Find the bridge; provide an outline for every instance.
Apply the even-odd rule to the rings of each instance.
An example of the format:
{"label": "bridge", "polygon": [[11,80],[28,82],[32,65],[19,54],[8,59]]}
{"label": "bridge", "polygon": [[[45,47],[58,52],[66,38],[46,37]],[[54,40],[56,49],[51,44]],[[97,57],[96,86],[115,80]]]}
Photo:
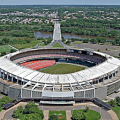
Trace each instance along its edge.
{"label": "bridge", "polygon": [[55,24],[54,25],[53,38],[53,39],[50,45],[46,47],[52,47],[55,43],[56,45],[56,41],[57,42],[62,46],[65,48],[68,47],[66,48],[70,47],[66,45],[62,42],[61,31],[59,20],[60,19],[56,19],[55,17],[54,22]]}
{"label": "bridge", "polygon": [[[58,42],[59,44],[65,48],[73,48],[70,46],[65,45],[62,41],[61,30],[59,20],[58,18],[54,18],[54,25],[53,38],[52,43],[51,41],[50,45],[45,46],[42,48],[50,48]],[[37,48],[41,46],[38,44],[32,48]]]}

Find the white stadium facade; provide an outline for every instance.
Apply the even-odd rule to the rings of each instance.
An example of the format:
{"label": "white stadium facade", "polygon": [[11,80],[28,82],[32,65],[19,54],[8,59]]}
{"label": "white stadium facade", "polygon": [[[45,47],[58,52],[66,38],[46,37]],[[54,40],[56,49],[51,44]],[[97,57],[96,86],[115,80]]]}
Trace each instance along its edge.
{"label": "white stadium facade", "polygon": [[[80,100],[87,99],[92,99],[96,98],[101,99],[106,99],[107,95],[111,94],[116,91],[120,88],[120,60],[109,55],[89,49],[85,49],[65,48],[40,48],[38,49],[29,49],[18,51],[14,53],[7,54],[7,55],[0,58],[0,92],[7,94],[11,98],[13,98],[17,100],[24,99],[34,99],[42,101],[40,102],[53,101],[65,101],[67,105],[70,101],[72,103]],[[20,66],[20,64],[32,60],[54,60],[57,62],[61,60],[68,61],[71,63],[71,61],[77,64],[80,62],[91,64],[93,65],[84,70],[68,74],[50,74],[44,73],[24,67],[25,66]],[[54,38],[53,42],[58,39],[54,37]],[[60,24],[58,28],[60,31]],[[59,37],[60,34],[56,36]],[[59,23],[54,23],[57,24]]]}

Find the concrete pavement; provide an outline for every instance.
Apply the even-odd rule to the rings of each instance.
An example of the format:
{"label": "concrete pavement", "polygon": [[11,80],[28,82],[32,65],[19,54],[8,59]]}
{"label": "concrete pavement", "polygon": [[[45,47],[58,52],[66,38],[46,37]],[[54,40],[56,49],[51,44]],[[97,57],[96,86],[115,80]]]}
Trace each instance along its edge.
{"label": "concrete pavement", "polygon": [[72,114],[71,115],[71,110],[66,110],[66,118],[67,120],[71,120]]}
{"label": "concrete pavement", "polygon": [[45,110],[43,111],[44,117],[44,119],[42,120],[48,120],[49,118],[49,110]]}

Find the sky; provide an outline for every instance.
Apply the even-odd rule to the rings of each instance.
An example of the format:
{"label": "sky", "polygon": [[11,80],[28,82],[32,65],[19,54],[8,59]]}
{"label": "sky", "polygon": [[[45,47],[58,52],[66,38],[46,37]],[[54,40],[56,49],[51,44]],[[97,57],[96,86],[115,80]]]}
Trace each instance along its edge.
{"label": "sky", "polygon": [[0,0],[0,5],[120,5],[120,0]]}

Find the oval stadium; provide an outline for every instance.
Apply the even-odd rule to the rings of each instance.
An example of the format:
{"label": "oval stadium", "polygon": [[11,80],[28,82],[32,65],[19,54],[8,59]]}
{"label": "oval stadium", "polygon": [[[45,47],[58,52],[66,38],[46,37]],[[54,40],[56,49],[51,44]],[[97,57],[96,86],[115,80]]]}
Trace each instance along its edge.
{"label": "oval stadium", "polygon": [[[106,99],[107,95],[111,94],[116,91],[120,88],[120,78],[119,80],[120,75],[119,70],[120,72],[120,60],[109,55],[103,53],[97,52],[91,49],[81,49],[71,48],[63,44],[61,40],[60,25],[56,21],[54,29],[53,40],[51,44],[52,45],[56,43],[56,41],[65,48],[52,48],[49,46],[43,48],[35,49],[26,49],[18,51],[17,52],[8,54],[0,58],[0,92],[7,94],[11,98],[18,100],[23,99],[40,100],[41,103],[50,103],[53,101],[61,101],[67,104],[72,104],[75,102],[82,100],[90,100],[95,98],[102,99]],[[71,72],[67,73],[59,72],[52,73],[52,69],[47,73],[41,70],[46,70],[56,65],[63,63],[76,66],[80,66],[84,67],[85,65],[85,70],[75,70]],[[65,68],[69,70],[69,68]]]}

